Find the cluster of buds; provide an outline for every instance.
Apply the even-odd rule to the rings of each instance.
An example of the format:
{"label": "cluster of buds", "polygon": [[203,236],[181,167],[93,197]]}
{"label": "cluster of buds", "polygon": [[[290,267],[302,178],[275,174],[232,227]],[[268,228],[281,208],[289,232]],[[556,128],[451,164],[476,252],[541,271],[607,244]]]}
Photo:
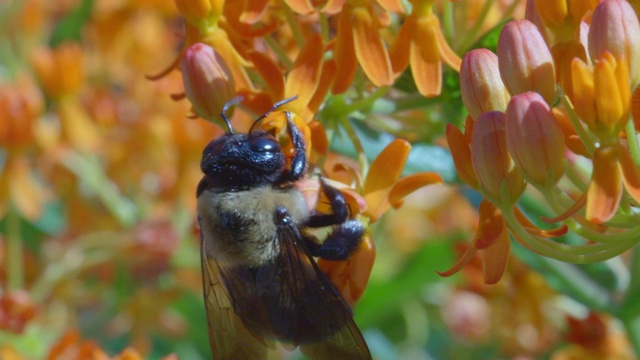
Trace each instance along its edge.
{"label": "cluster of buds", "polygon": [[[525,19],[507,23],[499,36],[497,55],[486,49],[468,51],[462,62],[460,83],[463,101],[469,112],[464,131],[449,125],[447,136],[457,170],[462,180],[480,192],[484,199],[480,207],[480,224],[472,245],[457,263],[443,274],[450,275],[461,269],[477,251],[482,255],[485,283],[497,282],[503,274],[509,249],[509,233],[525,247],[545,256],[575,263],[600,261],[619,255],[637,243],[640,232],[636,215],[640,200],[640,149],[636,138],[637,126],[631,116],[634,111],[631,99],[639,80],[640,64],[640,26],[634,9],[625,0],[604,0],[600,2],[529,0]],[[547,204],[551,214],[542,219],[548,223],[560,223],[557,228],[549,230],[538,229],[517,207],[520,198],[535,188]],[[582,244],[566,244],[557,239],[570,232],[583,238]]]}

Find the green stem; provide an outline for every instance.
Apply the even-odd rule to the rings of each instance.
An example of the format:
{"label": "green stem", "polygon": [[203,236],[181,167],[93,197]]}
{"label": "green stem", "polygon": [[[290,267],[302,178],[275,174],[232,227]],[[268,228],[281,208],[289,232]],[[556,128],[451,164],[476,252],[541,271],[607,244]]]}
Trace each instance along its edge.
{"label": "green stem", "polygon": [[622,323],[627,334],[628,341],[630,342],[633,347],[635,354],[640,354],[640,316],[634,316],[632,317],[624,317],[620,319]]}
{"label": "green stem", "polygon": [[282,1],[279,3],[283,10],[288,24],[292,32],[292,34],[297,44],[301,48],[303,48],[305,44],[305,38],[302,33],[300,28],[295,18],[295,15],[288,5]]}
{"label": "green stem", "polygon": [[380,87],[368,96],[361,99],[353,102],[344,108],[343,114],[347,115],[352,113],[358,111],[371,107],[376,100],[383,96],[389,91],[390,87]]}
{"label": "green stem", "polygon": [[507,223],[510,230],[524,243],[523,245],[544,256],[567,262],[579,264],[591,263],[606,260],[618,255],[631,248],[636,244],[637,240],[632,238],[624,240],[614,244],[608,243],[598,243],[586,245],[571,245],[559,243],[543,238],[529,234],[518,222],[510,208],[501,208],[504,218]]}
{"label": "green stem", "polygon": [[340,123],[346,132],[349,138],[353,144],[356,152],[358,161],[360,168],[361,174],[366,175],[368,171],[368,161],[363,146],[348,117],[344,116],[340,118]]}
{"label": "green stem", "polygon": [[268,36],[264,37],[264,39],[269,46],[274,52],[282,64],[286,66],[289,70],[292,66],[294,62],[287,56],[286,51],[282,48],[281,44],[272,37]]}
{"label": "green stem", "polygon": [[640,168],[640,148],[636,136],[635,125],[632,119],[629,119],[626,125],[625,129],[628,145],[629,150],[636,166]]}
{"label": "green stem", "polygon": [[494,4],[494,0],[490,0],[485,2],[484,6],[475,21],[472,27],[463,33],[465,34],[463,38],[459,43],[458,49],[464,50],[470,47],[472,43],[476,40],[482,26],[489,12]]}
{"label": "green stem", "polygon": [[591,309],[610,312],[612,300],[607,291],[598,285],[582,272],[577,269],[574,265],[565,263],[552,259],[541,257],[539,264],[543,266],[546,273],[553,274],[559,283],[557,288],[561,288],[563,292],[569,294],[577,300]]}
{"label": "green stem", "polygon": [[22,289],[24,285],[23,243],[20,220],[20,216],[16,208],[12,205],[10,205],[7,214],[7,248],[6,252],[7,274],[7,284],[9,289]]}
{"label": "green stem", "polygon": [[577,134],[582,141],[589,154],[593,154],[595,150],[595,146],[591,138],[582,125],[577,115],[574,110],[573,106],[568,99],[566,95],[562,96],[562,101],[566,110],[570,120]]}

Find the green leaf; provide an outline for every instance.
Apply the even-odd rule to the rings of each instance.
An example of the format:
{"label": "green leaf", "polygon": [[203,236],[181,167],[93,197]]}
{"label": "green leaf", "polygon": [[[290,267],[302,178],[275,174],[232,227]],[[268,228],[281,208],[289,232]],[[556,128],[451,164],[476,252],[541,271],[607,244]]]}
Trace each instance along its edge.
{"label": "green leaf", "polygon": [[92,11],[94,6],[94,0],[83,0],[79,6],[60,20],[55,26],[51,40],[51,46],[54,47],[64,42],[70,41],[77,42],[81,41],[82,32],[86,23],[90,20]]}

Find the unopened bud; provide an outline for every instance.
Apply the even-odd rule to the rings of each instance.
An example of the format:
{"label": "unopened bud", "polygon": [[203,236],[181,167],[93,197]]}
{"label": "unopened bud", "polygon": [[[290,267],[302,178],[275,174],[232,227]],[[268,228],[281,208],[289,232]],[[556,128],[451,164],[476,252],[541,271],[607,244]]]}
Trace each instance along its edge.
{"label": "unopened bud", "polygon": [[537,27],[531,22],[527,20],[518,20],[507,23],[501,32],[498,43],[498,56],[500,73],[505,84],[512,96],[528,91],[534,91],[540,94],[548,103],[552,103],[555,97],[555,71],[551,53]]}
{"label": "unopened bud", "polygon": [[186,95],[193,107],[193,112],[198,116],[209,121],[218,118],[225,103],[235,96],[235,88],[234,81],[229,68],[224,59],[211,47],[202,43],[196,43],[190,47],[185,51],[181,61],[181,67]]}
{"label": "unopened bud", "polygon": [[543,188],[548,188],[556,184],[564,172],[565,159],[564,152],[564,141],[561,129],[549,106],[539,94],[534,92],[526,92],[512,97],[506,112],[506,129],[508,149],[515,163],[531,184]]}
{"label": "unopened bud", "polygon": [[466,53],[462,61],[460,73],[460,84],[462,100],[469,113],[473,119],[477,119],[482,113],[495,110],[504,111],[509,100],[509,95],[501,79],[498,67],[498,59],[496,55],[487,49],[476,49]]}

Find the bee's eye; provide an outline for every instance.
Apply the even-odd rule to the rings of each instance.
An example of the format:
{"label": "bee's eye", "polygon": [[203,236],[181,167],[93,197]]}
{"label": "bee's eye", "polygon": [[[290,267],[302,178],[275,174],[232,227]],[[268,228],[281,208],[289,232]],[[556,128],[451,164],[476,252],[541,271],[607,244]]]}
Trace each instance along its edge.
{"label": "bee's eye", "polygon": [[250,144],[252,151],[259,152],[277,152],[281,150],[280,144],[272,137],[258,137],[253,139],[252,139]]}

